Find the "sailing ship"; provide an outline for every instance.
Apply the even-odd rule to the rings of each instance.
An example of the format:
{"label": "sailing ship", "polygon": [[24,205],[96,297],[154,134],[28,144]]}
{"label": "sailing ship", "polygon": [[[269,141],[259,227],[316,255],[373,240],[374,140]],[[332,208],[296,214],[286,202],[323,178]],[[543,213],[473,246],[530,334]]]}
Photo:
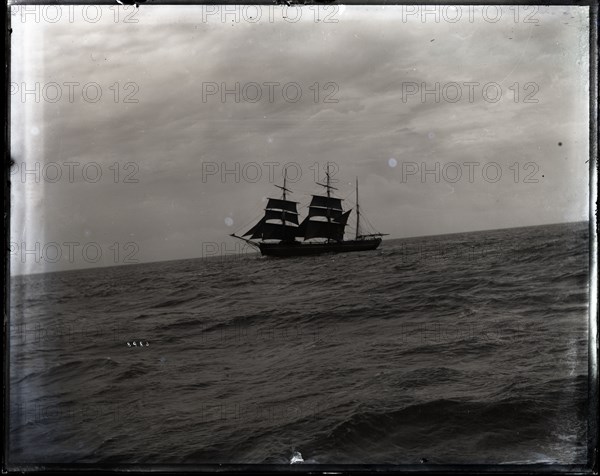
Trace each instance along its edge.
{"label": "sailing ship", "polygon": [[262,255],[282,257],[316,255],[326,253],[335,253],[374,250],[381,244],[383,233],[361,234],[361,216],[358,198],[358,178],[356,182],[356,230],[354,239],[344,240],[345,230],[352,210],[343,210],[342,199],[333,196],[332,191],[337,189],[331,185],[331,177],[327,166],[325,183],[315,182],[326,189],[325,195],[313,195],[308,210],[308,214],[301,223],[297,208],[298,202],[287,199],[289,194],[293,192],[287,188],[287,177],[285,172],[283,186],[274,185],[282,191],[282,198],[268,198],[263,217],[255,225],[242,235],[231,234],[230,236],[240,239],[259,249]]}

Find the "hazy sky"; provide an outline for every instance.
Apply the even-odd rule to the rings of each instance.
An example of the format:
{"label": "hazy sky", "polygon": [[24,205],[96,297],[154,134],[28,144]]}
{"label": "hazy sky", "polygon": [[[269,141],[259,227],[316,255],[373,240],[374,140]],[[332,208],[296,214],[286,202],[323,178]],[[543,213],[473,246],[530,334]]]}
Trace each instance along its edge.
{"label": "hazy sky", "polygon": [[[588,7],[517,7],[491,8],[415,7],[308,7],[286,9],[265,6],[224,12],[221,7],[141,5],[138,10],[112,7],[85,10],[79,7],[12,9],[12,150],[15,163],[12,187],[12,272],[16,274],[124,263],[127,255],[139,262],[198,257],[217,246],[231,252],[236,242],[227,234],[243,230],[259,215],[266,196],[278,197],[283,166],[288,163],[292,198],[306,206],[327,161],[331,162],[340,196],[352,207],[355,176],[359,177],[362,208],[373,225],[393,238],[582,220],[588,218]],[[440,171],[422,176],[423,169]],[[223,88],[234,91],[222,97]]]}

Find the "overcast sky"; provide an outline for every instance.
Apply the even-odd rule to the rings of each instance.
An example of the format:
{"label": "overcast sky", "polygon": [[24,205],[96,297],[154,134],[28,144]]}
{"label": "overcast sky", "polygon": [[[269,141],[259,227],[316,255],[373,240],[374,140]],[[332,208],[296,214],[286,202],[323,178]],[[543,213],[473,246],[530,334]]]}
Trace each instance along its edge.
{"label": "overcast sky", "polygon": [[[228,233],[246,230],[264,206],[264,196],[278,196],[283,166],[288,163],[292,198],[305,206],[327,161],[331,162],[339,198],[347,198],[346,207],[353,207],[354,177],[359,177],[362,208],[373,226],[394,238],[583,220],[588,218],[588,9],[584,7],[525,7],[440,9],[427,15],[420,7],[344,7],[288,9],[262,6],[259,19],[255,8],[224,14],[220,7],[143,5],[137,11],[105,7],[95,10],[67,7],[62,10],[12,11],[12,152],[15,163],[12,188],[12,272],[16,274],[122,263],[127,255],[142,262],[203,256],[211,241],[230,250],[236,245]],[[34,251],[36,242],[48,254],[36,263],[35,252],[22,255],[22,246]],[[239,103],[234,92],[221,98],[223,85],[233,91],[240,84]],[[33,170],[41,163],[39,184],[34,173],[22,175],[23,169]],[[421,176],[424,163],[429,171],[439,167],[439,182],[434,173]],[[41,91],[23,96],[23,87],[35,92],[37,82]],[[220,175],[239,166],[239,174]],[[93,262],[98,247],[103,257]]]}

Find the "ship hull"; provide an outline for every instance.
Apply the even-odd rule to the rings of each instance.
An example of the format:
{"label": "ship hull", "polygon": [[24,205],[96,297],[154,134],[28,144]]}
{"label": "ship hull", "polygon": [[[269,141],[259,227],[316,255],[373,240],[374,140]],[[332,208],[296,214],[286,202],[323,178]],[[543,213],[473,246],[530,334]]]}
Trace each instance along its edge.
{"label": "ship hull", "polygon": [[259,245],[262,255],[282,257],[317,255],[327,253],[337,253],[352,252],[374,250],[382,243],[380,238],[366,240],[351,240],[338,242],[324,243],[302,243],[298,242],[288,243],[262,243]]}

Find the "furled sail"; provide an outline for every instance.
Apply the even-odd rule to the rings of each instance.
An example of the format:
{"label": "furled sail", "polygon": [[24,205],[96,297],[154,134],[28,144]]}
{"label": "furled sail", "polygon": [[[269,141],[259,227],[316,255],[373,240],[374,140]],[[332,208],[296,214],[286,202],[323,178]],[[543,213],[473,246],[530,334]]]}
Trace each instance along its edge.
{"label": "furled sail", "polygon": [[310,205],[311,208],[316,207],[341,211],[343,211],[341,202],[342,200],[338,198],[330,197],[325,196],[313,195]]}

